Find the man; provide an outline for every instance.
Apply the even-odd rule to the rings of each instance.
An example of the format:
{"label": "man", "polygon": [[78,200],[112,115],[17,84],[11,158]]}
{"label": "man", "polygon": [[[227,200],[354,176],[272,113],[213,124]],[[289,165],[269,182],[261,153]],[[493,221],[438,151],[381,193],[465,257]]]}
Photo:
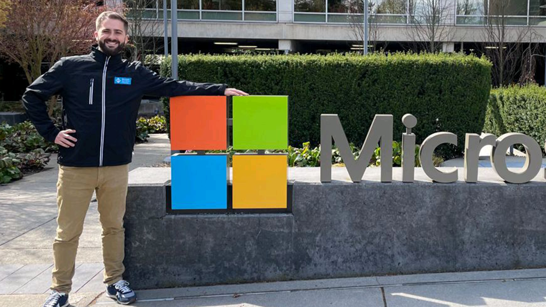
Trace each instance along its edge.
{"label": "man", "polygon": [[[227,88],[222,84],[203,84],[162,78],[136,62],[122,61],[121,54],[129,38],[127,34],[128,22],[122,15],[114,12],[104,12],[98,16],[94,36],[99,46],[87,55],[63,58],[26,89],[23,100],[27,113],[41,135],[61,146],[58,158],[59,172],[57,188],[58,218],[57,234],[53,246],[54,260],[52,292],[43,307],[60,307],[69,305],[68,298],[75,269],[75,258],[84,220],[93,192],[96,192],[102,228],[102,243],[104,267],[104,281],[107,285],[107,295],[122,304],[130,304],[136,301],[136,296],[122,276],[124,272],[124,237],[123,218],[125,211],[128,175],[128,165],[131,161],[135,137],[137,113],[142,96],[216,95],[237,96],[248,94],[237,89]],[[63,97],[64,125],[62,132],[56,128],[48,116],[45,103],[51,96],[59,94]]]}

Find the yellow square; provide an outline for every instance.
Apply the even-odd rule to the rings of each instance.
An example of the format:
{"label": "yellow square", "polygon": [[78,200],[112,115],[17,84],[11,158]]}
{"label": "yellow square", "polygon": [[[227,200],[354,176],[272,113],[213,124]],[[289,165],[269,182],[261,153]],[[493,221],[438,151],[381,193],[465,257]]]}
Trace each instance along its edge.
{"label": "yellow square", "polygon": [[281,155],[258,155],[247,154],[243,155],[233,155],[233,209],[287,209],[287,156],[283,154]]}

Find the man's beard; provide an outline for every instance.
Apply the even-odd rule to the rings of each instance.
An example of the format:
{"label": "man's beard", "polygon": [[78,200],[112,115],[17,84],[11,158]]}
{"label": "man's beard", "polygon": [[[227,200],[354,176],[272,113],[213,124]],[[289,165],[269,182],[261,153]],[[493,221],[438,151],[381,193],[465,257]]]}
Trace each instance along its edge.
{"label": "man's beard", "polygon": [[[106,42],[106,40],[102,41],[99,40],[99,42],[100,50],[104,53],[109,56],[115,56],[117,55],[124,50],[125,46],[125,43],[122,43],[118,41],[113,41],[118,43],[118,45],[115,49],[111,49],[107,47]],[[108,42],[112,42],[112,40],[108,40]]]}

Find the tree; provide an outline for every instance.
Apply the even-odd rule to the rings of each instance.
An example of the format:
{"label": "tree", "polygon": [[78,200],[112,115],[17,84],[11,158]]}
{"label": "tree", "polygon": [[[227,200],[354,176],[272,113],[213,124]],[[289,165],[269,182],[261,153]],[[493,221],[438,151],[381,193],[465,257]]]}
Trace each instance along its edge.
{"label": "tree", "polygon": [[457,15],[465,15],[463,16],[472,15],[479,15],[478,6],[473,0],[459,0],[457,6]]}
{"label": "tree", "polygon": [[448,23],[453,8],[451,7],[455,3],[445,0],[410,0],[409,4],[410,12],[410,24],[407,29],[407,31],[413,41],[423,49],[429,52],[437,52],[441,50],[442,46],[442,42],[451,41],[454,35],[454,28]]}
{"label": "tree", "polygon": [[5,23],[7,19],[7,15],[9,11],[9,7],[10,1],[8,0],[0,0],[0,29],[3,28]]}
{"label": "tree", "polygon": [[[363,19],[363,12],[364,0],[354,0],[349,2],[349,22],[351,27],[353,39],[357,42],[363,45],[365,30]],[[377,46],[380,39],[379,23],[376,14],[376,3],[370,0],[368,3],[368,10],[370,13],[368,17],[368,45],[372,47],[367,49],[373,52],[377,51]]]}
{"label": "tree", "polygon": [[487,56],[493,64],[492,71],[492,81],[494,86],[505,86],[517,82],[522,83],[526,83],[533,80],[534,73],[536,66],[533,56],[538,49],[540,37],[530,26],[508,27],[509,20],[515,15],[513,11],[514,7],[512,0],[496,0],[490,2],[489,15],[486,23],[484,27],[483,36],[481,47],[481,52]]}
{"label": "tree", "polygon": [[[10,7],[4,27],[0,31],[0,55],[10,62],[17,63],[22,69],[29,84],[38,78],[42,73],[42,63],[47,62],[51,65],[64,56],[87,53],[94,42],[93,35],[95,28],[95,21],[99,13],[108,9],[114,10],[119,8],[102,6],[102,1],[78,0],[7,0]],[[49,115],[52,116],[56,103],[56,97],[52,97],[49,104]]]}
{"label": "tree", "polygon": [[162,23],[156,22],[149,19],[157,19],[156,11],[155,10],[162,1],[154,0],[130,0],[125,1],[126,11],[126,16],[130,19],[129,28],[129,33],[131,44],[131,54],[132,60],[144,61],[147,54],[157,54],[158,49],[162,48],[162,44],[158,46],[155,37],[161,36],[163,33]]}
{"label": "tree", "polygon": [[0,54],[9,61],[19,64],[23,70],[29,85],[42,74],[41,67],[44,62],[54,63],[64,56],[89,52],[90,47],[93,43],[93,33],[95,29],[95,19],[100,12],[106,9],[106,7],[99,7],[89,1],[77,0],[35,0],[31,1],[21,0],[8,0],[10,7],[4,29],[0,29]]}

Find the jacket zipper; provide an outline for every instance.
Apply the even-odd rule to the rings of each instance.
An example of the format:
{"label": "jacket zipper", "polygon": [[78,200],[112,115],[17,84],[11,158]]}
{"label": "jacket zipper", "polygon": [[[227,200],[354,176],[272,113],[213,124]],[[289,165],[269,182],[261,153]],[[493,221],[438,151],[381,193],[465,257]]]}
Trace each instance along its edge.
{"label": "jacket zipper", "polygon": [[92,79],[94,78],[90,79],[90,83],[89,96],[89,105],[92,105],[93,103],[93,95],[94,83],[94,79]]}
{"label": "jacket zipper", "polygon": [[107,68],[110,57],[109,55],[106,59],[103,70],[102,81],[102,113],[101,134],[100,152],[99,161],[99,166],[103,166],[103,159],[104,145],[105,125],[106,107],[105,103],[106,97],[106,78]]}

